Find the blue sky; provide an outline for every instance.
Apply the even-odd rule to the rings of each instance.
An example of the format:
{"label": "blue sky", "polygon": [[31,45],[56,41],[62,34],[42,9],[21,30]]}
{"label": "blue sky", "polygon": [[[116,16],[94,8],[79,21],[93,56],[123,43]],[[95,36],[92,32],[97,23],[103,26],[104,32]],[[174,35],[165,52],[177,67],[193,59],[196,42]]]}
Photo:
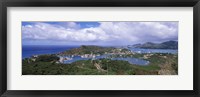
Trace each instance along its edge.
{"label": "blue sky", "polygon": [[22,44],[25,45],[130,45],[138,43],[151,42],[161,42],[171,40],[178,40],[178,22],[50,22],[46,21],[48,22],[22,22]]}
{"label": "blue sky", "polygon": [[[88,28],[93,27],[97,27],[101,24],[97,22],[73,22],[77,24],[75,25],[77,25],[81,28]],[[41,22],[39,23],[45,23],[49,24],[54,25],[64,26],[67,22]],[[38,22],[22,22],[22,26],[30,25],[34,25],[35,24],[40,22]]]}

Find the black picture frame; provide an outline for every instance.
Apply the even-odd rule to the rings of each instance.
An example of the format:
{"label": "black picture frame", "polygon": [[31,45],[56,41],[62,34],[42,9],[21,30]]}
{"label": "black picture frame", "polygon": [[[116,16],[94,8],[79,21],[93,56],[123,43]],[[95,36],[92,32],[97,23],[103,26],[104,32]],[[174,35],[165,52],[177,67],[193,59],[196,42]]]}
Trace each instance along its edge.
{"label": "black picture frame", "polygon": [[[200,56],[199,50],[200,46],[199,44],[200,38],[199,40],[200,34],[200,0],[3,0],[1,1],[0,2],[0,34],[0,93],[1,97],[94,97],[148,97],[199,97],[200,91],[199,92],[200,82],[200,77],[199,54]],[[194,44],[193,55],[194,59],[193,60],[194,64],[193,73],[193,85],[194,89],[192,90],[115,90],[75,90],[77,91],[71,90],[64,91],[52,90],[53,91],[47,90],[39,90],[35,91],[25,90],[7,90],[7,7],[90,7],[88,6],[93,7],[193,7],[193,25],[194,23],[193,30],[193,46]]]}

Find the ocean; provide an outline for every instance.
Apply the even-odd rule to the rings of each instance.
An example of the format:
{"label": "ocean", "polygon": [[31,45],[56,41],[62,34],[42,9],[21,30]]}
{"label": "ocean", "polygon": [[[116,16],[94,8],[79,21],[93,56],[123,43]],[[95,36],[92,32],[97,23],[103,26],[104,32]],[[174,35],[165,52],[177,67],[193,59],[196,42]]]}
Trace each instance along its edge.
{"label": "ocean", "polygon": [[26,58],[30,57],[34,55],[49,54],[53,54],[68,50],[70,49],[80,47],[78,46],[66,46],[58,45],[60,46],[56,45],[23,45],[22,48],[22,57],[23,59]]}
{"label": "ocean", "polygon": [[[75,48],[81,47],[79,46],[61,46],[55,45],[57,46],[53,45],[23,45],[22,48],[22,58],[25,59],[23,58],[28,58],[34,55],[49,54],[53,54],[61,52]],[[162,49],[143,49],[135,48],[131,48],[129,49],[133,51],[133,52],[144,53],[170,53],[174,54],[178,53],[178,50]],[[134,58],[115,58],[111,60],[123,60],[127,61],[132,64],[144,65],[148,65],[149,62],[145,60]],[[75,61],[82,60],[87,60],[88,58],[85,59],[80,57],[81,56],[77,56],[73,57],[73,60],[68,60],[63,63],[71,63]],[[96,57],[97,59],[102,57],[103,58],[107,56],[103,55],[102,56],[98,56]]]}
{"label": "ocean", "polygon": [[[68,50],[75,48],[81,47],[79,46],[70,46],[54,45],[23,45],[22,48],[22,57],[23,59],[26,58],[30,57],[34,55],[49,54],[53,54]],[[135,52],[142,53],[171,53],[173,54],[178,53],[178,50],[162,49],[145,49],[135,48],[131,48],[129,49]]]}

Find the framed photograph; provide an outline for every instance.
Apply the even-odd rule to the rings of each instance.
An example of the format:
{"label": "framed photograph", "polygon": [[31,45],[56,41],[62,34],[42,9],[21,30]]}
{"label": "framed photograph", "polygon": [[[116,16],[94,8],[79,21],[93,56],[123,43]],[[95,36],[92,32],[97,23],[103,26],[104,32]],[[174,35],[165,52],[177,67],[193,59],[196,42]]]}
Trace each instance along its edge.
{"label": "framed photograph", "polygon": [[199,95],[199,43],[200,5],[199,0],[170,0],[166,1],[152,0],[103,0],[99,1],[89,0],[26,0],[5,0],[1,2],[0,18],[1,22],[0,47],[0,63],[0,86],[0,95],[3,97],[63,97],[72,96],[76,97],[89,96],[100,96],[111,97],[118,96],[129,97],[127,96],[136,97],[198,97]]}

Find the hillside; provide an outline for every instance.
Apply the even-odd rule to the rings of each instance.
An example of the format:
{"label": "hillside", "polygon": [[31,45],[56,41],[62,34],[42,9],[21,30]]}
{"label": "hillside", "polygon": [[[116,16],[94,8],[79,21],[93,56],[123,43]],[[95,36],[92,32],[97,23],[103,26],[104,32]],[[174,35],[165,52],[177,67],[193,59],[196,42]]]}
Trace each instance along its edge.
{"label": "hillside", "polygon": [[178,49],[178,42],[176,41],[165,41],[167,42],[157,43],[147,42],[143,44],[136,44],[131,47],[138,48],[151,49]]}
{"label": "hillside", "polygon": [[70,50],[65,51],[60,53],[60,55],[78,55],[89,54],[93,53],[91,54],[100,54],[101,55],[107,53],[115,53],[119,52],[117,53],[122,52],[126,52],[129,50],[125,49],[120,49],[122,50],[112,47],[103,47],[92,45],[82,45],[81,47],[72,49]]}

